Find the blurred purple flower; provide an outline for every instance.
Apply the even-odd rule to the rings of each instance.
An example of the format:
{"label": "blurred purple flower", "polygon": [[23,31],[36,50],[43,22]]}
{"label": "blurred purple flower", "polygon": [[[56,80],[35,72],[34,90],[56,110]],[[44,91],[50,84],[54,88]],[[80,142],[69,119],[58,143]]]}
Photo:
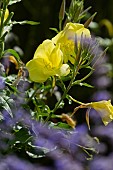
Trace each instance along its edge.
{"label": "blurred purple flower", "polygon": [[3,90],[5,87],[5,82],[4,78],[0,76],[0,90]]}
{"label": "blurred purple flower", "polygon": [[11,94],[10,98],[14,100],[16,102],[14,103],[16,108],[20,108],[22,105],[26,103],[25,98],[25,93],[17,93],[19,94],[14,95],[16,94]]}
{"label": "blurred purple flower", "polygon": [[111,85],[112,81],[111,78],[108,77],[104,75],[105,76],[103,76],[98,77],[97,75],[97,77],[93,79],[93,84],[98,88],[105,88]]}
{"label": "blurred purple flower", "polygon": [[107,126],[103,126],[95,127],[92,132],[93,132],[93,134],[97,136],[102,137],[109,138],[113,143],[113,122],[112,122]]}
{"label": "blurred purple flower", "polygon": [[106,90],[99,90],[97,91],[96,91],[92,97],[93,102],[94,101],[107,100],[111,99],[112,97],[112,95],[110,94],[111,93]]}
{"label": "blurred purple flower", "polygon": [[37,170],[38,166],[37,167],[29,162],[24,160],[22,160],[16,157],[17,156],[10,155],[9,156],[3,159],[2,160],[0,163],[0,170],[7,170],[5,169],[12,170]]}
{"label": "blurred purple flower", "polygon": [[95,159],[91,161],[90,166],[90,170],[113,170],[113,155],[108,155],[110,156],[97,156],[94,158]]}
{"label": "blurred purple flower", "polygon": [[5,72],[4,66],[0,63],[0,76],[3,76]]}
{"label": "blurred purple flower", "polygon": [[25,93],[26,89],[27,91],[30,85],[31,84],[27,81],[25,80],[20,80],[17,86],[17,88],[19,91],[20,92],[24,92]]}

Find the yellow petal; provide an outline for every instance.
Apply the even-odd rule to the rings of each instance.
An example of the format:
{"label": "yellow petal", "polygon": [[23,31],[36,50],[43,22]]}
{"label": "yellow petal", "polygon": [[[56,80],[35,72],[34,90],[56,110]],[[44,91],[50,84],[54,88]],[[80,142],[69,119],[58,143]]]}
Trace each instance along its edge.
{"label": "yellow petal", "polygon": [[67,23],[65,28],[63,29],[67,30],[66,29],[70,30],[68,29],[74,29],[76,31],[82,28],[84,28],[84,25],[82,24],[69,22],[70,23]]}
{"label": "yellow petal", "polygon": [[86,27],[85,29],[83,24],[73,23],[69,22],[71,23],[67,23],[64,29],[65,30],[63,30],[57,34],[53,39],[52,37],[52,41],[56,44],[60,44],[60,47],[63,53],[63,57],[64,63],[67,63],[68,61],[69,60],[73,65],[75,62],[76,55],[75,50],[75,38],[77,38],[78,42],[78,47],[79,45],[79,44],[81,36],[86,37],[92,37],[90,36],[90,32]]}
{"label": "yellow petal", "polygon": [[70,72],[70,68],[68,64],[63,64],[60,68],[57,74],[60,76],[67,76]]}
{"label": "yellow petal", "polygon": [[43,57],[44,59],[44,56],[49,57],[49,56],[55,47],[54,43],[50,40],[46,39],[48,40],[43,41],[43,43],[39,45],[34,55],[34,59],[35,58]]}
{"label": "yellow petal", "polygon": [[29,61],[26,65],[27,68],[29,72],[29,75],[32,81],[39,82],[43,82],[47,80],[50,76],[53,76],[59,74],[62,76],[64,76],[68,74],[70,70],[68,68],[70,67],[65,67],[68,65],[62,67],[63,59],[63,54],[61,50],[60,49],[60,44],[56,45],[50,40],[45,40],[37,49],[34,55],[34,56],[33,60]]}
{"label": "yellow petal", "polygon": [[59,45],[57,45],[53,50],[50,56],[49,57],[50,62],[52,63],[52,67],[57,69],[61,67],[63,60],[63,54],[61,50],[60,49]]}
{"label": "yellow petal", "polygon": [[86,28],[82,28],[78,30],[77,29],[76,34],[78,37],[82,35],[85,37],[90,38],[91,36],[90,35],[90,31]]}
{"label": "yellow petal", "polygon": [[56,35],[56,36],[52,38],[52,40],[55,44],[60,43],[61,38],[64,37],[64,32],[62,31],[60,32]]}
{"label": "yellow petal", "polygon": [[[46,81],[50,75],[47,73],[49,72],[44,71],[48,68],[45,68],[45,66],[43,62],[44,62],[42,58],[37,58],[39,59],[34,59],[29,61],[26,65],[27,68],[29,73],[29,76],[32,81],[41,83]],[[44,73],[46,72],[46,74]]]}
{"label": "yellow petal", "polygon": [[97,113],[98,111],[100,115],[104,124],[106,125],[113,120],[113,105],[112,107],[111,102],[109,99],[108,101],[104,100],[103,101],[95,102],[90,103],[90,107],[91,107],[97,111]]}

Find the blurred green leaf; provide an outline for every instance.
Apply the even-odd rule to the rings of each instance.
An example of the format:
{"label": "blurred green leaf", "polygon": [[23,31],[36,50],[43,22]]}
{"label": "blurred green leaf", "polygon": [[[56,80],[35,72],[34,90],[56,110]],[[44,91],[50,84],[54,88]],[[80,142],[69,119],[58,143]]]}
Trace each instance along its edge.
{"label": "blurred green leaf", "polygon": [[92,88],[95,88],[93,86],[87,83],[79,83],[80,86],[84,86]]}
{"label": "blurred green leaf", "polygon": [[31,136],[29,133],[27,128],[21,128],[20,130],[16,131],[15,132],[15,141],[18,141],[22,143],[26,143],[28,141],[30,141],[28,140],[32,137]]}
{"label": "blurred green leaf", "polygon": [[65,11],[65,0],[63,0],[61,6],[59,14],[59,20],[63,20],[64,19]]}
{"label": "blurred green leaf", "polygon": [[9,50],[5,50],[4,53],[4,54],[9,53],[10,53],[15,57],[17,61],[20,61],[20,57],[16,51],[12,49],[7,49]]}
{"label": "blurred green leaf", "polygon": [[68,15],[67,13],[68,17],[68,20],[74,22],[78,22],[79,21],[81,17],[81,13],[83,12],[83,0],[79,1],[81,0],[72,0],[70,5]]}
{"label": "blurred green leaf", "polygon": [[51,30],[56,31],[54,32],[58,33],[60,32],[56,29],[58,28],[48,28]]}
{"label": "blurred green leaf", "polygon": [[31,21],[26,20],[22,21],[18,21],[20,22],[14,21],[10,22],[14,25],[17,24],[23,25],[25,24],[34,25],[39,25],[41,23],[39,22]]}
{"label": "blurred green leaf", "polygon": [[12,18],[14,14],[14,12],[11,12],[7,18],[4,23],[4,26],[6,26]]}
{"label": "blurred green leaf", "polygon": [[58,128],[65,129],[73,129],[66,123],[58,122],[55,126],[54,124],[54,128],[60,129]]}
{"label": "blurred green leaf", "polygon": [[12,5],[12,4],[22,1],[20,0],[10,0],[8,5]]}

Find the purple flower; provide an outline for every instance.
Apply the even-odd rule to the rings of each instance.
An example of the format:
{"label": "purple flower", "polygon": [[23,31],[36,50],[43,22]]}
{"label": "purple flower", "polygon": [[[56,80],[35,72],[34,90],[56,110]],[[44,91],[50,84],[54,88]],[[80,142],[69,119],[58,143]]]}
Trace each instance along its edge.
{"label": "purple flower", "polygon": [[97,78],[93,80],[93,84],[97,87],[101,88],[105,88],[111,85],[112,81],[111,78],[110,78],[106,76],[101,76],[99,77],[95,77]]}
{"label": "purple flower", "polygon": [[15,156],[11,155],[3,159],[2,160],[0,163],[0,170],[4,170],[8,169],[9,170],[37,170],[38,166],[36,168],[36,166],[31,164],[30,162],[23,160],[22,160]]}
{"label": "purple flower", "polygon": [[102,126],[96,127],[93,129],[93,134],[97,136],[108,138],[113,142],[113,123],[111,122],[110,124],[106,126]]}
{"label": "purple flower", "polygon": [[28,89],[30,85],[30,83],[29,82],[24,80],[20,80],[18,84],[17,88],[19,91],[20,92],[25,92],[27,89],[28,91]]}
{"label": "purple flower", "polygon": [[108,155],[110,156],[97,156],[94,158],[95,159],[91,161],[90,166],[90,170],[113,170],[113,155]]}
{"label": "purple flower", "polygon": [[5,83],[4,78],[0,76],[0,90],[3,90],[5,87]]}
{"label": "purple flower", "polygon": [[0,63],[0,76],[3,76],[5,72],[4,66]]}
{"label": "purple flower", "polygon": [[95,101],[108,100],[112,98],[111,94],[109,94],[111,93],[106,90],[99,90],[101,91],[96,91],[92,97],[92,100]]}

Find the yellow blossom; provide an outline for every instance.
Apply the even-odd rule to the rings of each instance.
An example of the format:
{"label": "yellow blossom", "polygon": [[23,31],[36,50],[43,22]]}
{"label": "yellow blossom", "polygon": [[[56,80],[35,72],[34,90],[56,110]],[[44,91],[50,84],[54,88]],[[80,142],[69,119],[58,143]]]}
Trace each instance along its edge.
{"label": "yellow blossom", "polygon": [[73,64],[74,64],[76,56],[75,49],[76,48],[75,45],[75,38],[77,38],[79,40],[81,36],[90,38],[90,32],[86,27],[85,29],[83,24],[75,23],[70,23],[72,22],[68,23],[67,23],[64,29],[65,30],[63,30],[57,34],[53,39],[52,37],[52,41],[56,44],[60,44],[60,47],[63,53],[63,59],[66,64],[68,60]]}
{"label": "yellow blossom", "polygon": [[99,112],[100,115],[104,124],[106,125],[113,120],[113,105],[112,107],[111,102],[109,99],[108,101],[104,100],[102,101],[96,102],[92,102],[89,104],[88,105],[92,108],[96,110],[98,112]]}
{"label": "yellow blossom", "polygon": [[54,45],[54,43],[50,40],[45,40],[37,49],[34,55],[34,58],[27,63],[26,66],[29,72],[30,79],[35,82],[39,82],[40,83],[44,82],[51,76],[57,75],[60,76],[66,76],[70,71],[69,66],[67,64],[63,64],[63,55],[61,50],[60,49],[60,45]]}

